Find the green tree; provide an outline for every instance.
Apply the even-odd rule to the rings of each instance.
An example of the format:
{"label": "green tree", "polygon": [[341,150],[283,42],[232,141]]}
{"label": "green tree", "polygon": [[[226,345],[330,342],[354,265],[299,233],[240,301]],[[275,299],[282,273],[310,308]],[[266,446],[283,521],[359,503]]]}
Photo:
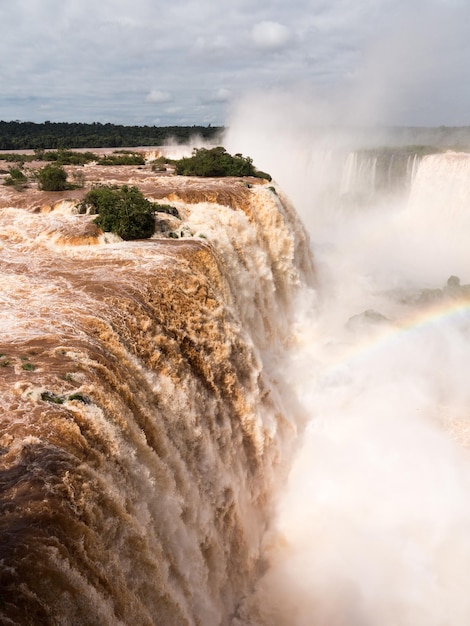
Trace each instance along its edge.
{"label": "green tree", "polygon": [[258,171],[254,166],[251,158],[237,153],[233,156],[226,152],[224,147],[219,146],[211,149],[202,148],[198,149],[194,149],[191,157],[183,158],[176,162],[175,174],[190,176],[213,177],[221,177],[230,176],[241,177],[250,176],[264,178],[271,180],[270,175],[263,172]]}
{"label": "green tree", "polygon": [[131,240],[151,237],[155,231],[155,213],[158,206],[146,199],[137,187],[124,186],[105,186],[94,188],[86,194],[79,208],[81,213],[86,212],[97,215],[94,221],[103,231],[115,233],[125,240]]}
{"label": "green tree", "polygon": [[38,177],[39,188],[45,191],[62,191],[69,188],[67,181],[67,174],[61,166],[51,163],[38,170],[37,178]]}

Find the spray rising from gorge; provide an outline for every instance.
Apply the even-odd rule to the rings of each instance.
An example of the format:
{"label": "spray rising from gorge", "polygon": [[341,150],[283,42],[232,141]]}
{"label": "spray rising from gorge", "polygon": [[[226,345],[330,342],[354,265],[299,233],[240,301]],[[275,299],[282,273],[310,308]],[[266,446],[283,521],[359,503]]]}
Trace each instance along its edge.
{"label": "spray rising from gorge", "polygon": [[[270,566],[245,605],[240,624],[351,626],[369,624],[411,626],[466,625],[470,618],[470,605],[464,582],[470,573],[470,461],[469,412],[470,254],[468,246],[470,194],[470,155],[451,151],[425,155],[394,147],[380,150],[380,142],[370,145],[371,138],[342,131],[313,128],[305,117],[296,120],[298,128],[279,136],[277,149],[272,132],[277,115],[260,117],[252,100],[240,119],[234,118],[228,143],[235,150],[240,139],[262,168],[268,169],[293,200],[311,236],[317,276],[316,302],[305,307],[298,327],[300,348],[286,367],[309,420],[285,490],[278,502],[276,521],[267,550]],[[378,171],[374,153],[384,160],[400,159],[406,165],[392,186],[389,166]],[[377,186],[378,176],[388,184]]]}

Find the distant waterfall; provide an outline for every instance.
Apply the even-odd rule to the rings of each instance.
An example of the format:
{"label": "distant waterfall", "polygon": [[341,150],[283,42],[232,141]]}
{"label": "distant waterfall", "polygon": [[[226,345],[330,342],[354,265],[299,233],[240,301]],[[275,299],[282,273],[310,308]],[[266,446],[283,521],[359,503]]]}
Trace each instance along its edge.
{"label": "distant waterfall", "polygon": [[419,155],[413,151],[394,149],[368,150],[350,152],[345,159],[340,184],[340,196],[352,195],[357,198],[376,198],[378,194],[401,194],[409,190],[415,177],[420,159]]}
{"label": "distant waterfall", "polygon": [[415,210],[419,209],[423,212],[422,217],[429,217],[435,211],[441,211],[450,219],[464,218],[469,213],[470,201],[470,155],[466,153],[449,152],[441,154],[428,155],[423,159],[417,172],[413,179],[414,183],[412,187],[409,202],[410,206]]}

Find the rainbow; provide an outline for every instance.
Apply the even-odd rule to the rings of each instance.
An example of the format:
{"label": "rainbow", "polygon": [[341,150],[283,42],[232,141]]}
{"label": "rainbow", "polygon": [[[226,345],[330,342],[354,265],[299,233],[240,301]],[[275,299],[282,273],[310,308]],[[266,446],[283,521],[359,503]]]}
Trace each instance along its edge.
{"label": "rainbow", "polygon": [[371,352],[378,352],[394,342],[402,338],[406,339],[417,333],[435,328],[436,330],[451,327],[470,330],[470,296],[467,292],[458,296],[452,297],[444,294],[439,300],[425,307],[417,305],[415,309],[408,315],[396,321],[384,319],[384,323],[380,324],[380,328],[376,326],[376,332],[368,333],[366,337],[356,343],[343,344],[341,349],[335,355],[328,365],[333,368],[342,364],[353,364]]}

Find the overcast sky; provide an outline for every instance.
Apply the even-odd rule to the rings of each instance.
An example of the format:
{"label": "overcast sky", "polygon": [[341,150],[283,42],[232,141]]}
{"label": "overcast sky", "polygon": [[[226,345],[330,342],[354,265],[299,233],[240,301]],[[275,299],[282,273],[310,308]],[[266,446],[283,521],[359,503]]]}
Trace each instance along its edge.
{"label": "overcast sky", "polygon": [[160,125],[225,124],[237,99],[253,91],[271,93],[312,93],[322,98],[326,107],[339,100],[350,101],[363,112],[358,121],[367,122],[370,116],[389,123],[421,125],[470,125],[470,4],[469,0],[249,0],[0,0],[0,119],[30,121],[70,121]]}

